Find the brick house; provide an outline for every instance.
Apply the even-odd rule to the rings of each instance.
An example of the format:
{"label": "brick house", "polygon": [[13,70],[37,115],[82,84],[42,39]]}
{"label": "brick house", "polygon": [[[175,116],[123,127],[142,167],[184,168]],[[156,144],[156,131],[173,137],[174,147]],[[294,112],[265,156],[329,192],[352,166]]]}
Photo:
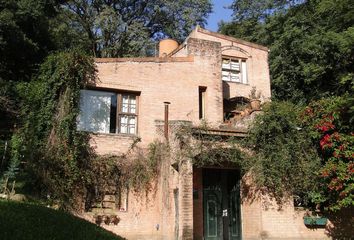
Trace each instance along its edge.
{"label": "brick house", "polygon": [[[93,132],[91,143],[98,154],[125,154],[137,136],[141,138],[140,147],[145,148],[156,139],[164,139],[161,129],[164,125],[166,102],[168,102],[168,121],[169,138],[173,136],[173,124],[187,123],[197,127],[201,122],[208,121],[210,128],[209,134],[224,136],[244,137],[248,130],[243,128],[258,111],[245,112],[245,108],[236,109],[240,105],[248,105],[251,89],[256,90],[262,103],[269,100],[271,95],[268,61],[268,49],[263,46],[208,31],[197,27],[181,45],[177,45],[172,41],[165,41],[160,44],[160,56],[141,58],[112,58],[96,59],[99,80],[89,88],[81,92],[81,112],[78,129]],[[174,168],[172,160],[164,163],[158,180],[154,194],[141,198],[128,191],[120,198],[121,204],[119,209],[109,209],[120,217],[120,222],[116,225],[104,225],[104,227],[128,239],[251,239],[305,239],[326,238],[325,229],[311,230],[305,227],[302,219],[304,212],[295,210],[292,200],[286,203],[280,211],[276,204],[266,196],[259,194],[248,195],[253,189],[251,180],[244,176],[240,176],[238,169],[231,166],[195,168],[189,158],[179,163],[178,169]],[[244,185],[250,186],[247,193],[242,191]],[[92,213],[87,213],[86,217],[92,221]],[[243,125],[236,125],[241,121]]]}

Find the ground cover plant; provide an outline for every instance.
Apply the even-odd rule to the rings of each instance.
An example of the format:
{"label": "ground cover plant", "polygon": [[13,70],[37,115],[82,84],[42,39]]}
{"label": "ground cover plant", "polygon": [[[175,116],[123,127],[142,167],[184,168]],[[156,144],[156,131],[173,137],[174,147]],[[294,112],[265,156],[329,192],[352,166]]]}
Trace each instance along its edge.
{"label": "ground cover plant", "polygon": [[121,240],[122,238],[94,224],[62,211],[51,209],[46,207],[28,203],[21,203],[10,201],[0,200],[0,238],[3,240],[17,239],[16,240],[84,240]]}

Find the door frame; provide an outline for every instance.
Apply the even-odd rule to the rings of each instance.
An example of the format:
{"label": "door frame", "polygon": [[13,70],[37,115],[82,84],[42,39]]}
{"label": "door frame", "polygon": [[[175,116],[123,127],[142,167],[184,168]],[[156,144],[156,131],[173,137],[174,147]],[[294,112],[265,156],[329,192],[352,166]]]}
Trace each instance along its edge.
{"label": "door frame", "polygon": [[[206,168],[202,168],[202,175],[201,173],[202,181],[202,203],[203,215],[202,219],[203,223],[203,239],[207,239],[205,237],[206,225],[205,221],[206,217],[205,214],[207,210],[205,205],[205,201],[204,190],[210,191],[207,181],[210,181],[209,184],[213,182],[213,180],[205,180],[208,179],[207,174],[211,175],[215,174],[220,176],[221,182],[217,180],[215,180],[215,183],[222,188],[221,193],[222,198],[220,203],[221,213],[226,207],[228,216],[221,216],[221,234],[220,239],[222,240],[227,239],[232,240],[231,235],[231,226],[229,223],[231,216],[231,203],[230,203],[232,195],[231,191],[234,186],[237,186],[238,190],[236,200],[238,205],[237,214],[238,221],[237,226],[239,232],[239,236],[233,239],[242,240],[242,226],[243,228],[242,219],[242,214],[241,191],[241,177],[240,170],[236,168],[221,168],[210,167]],[[232,182],[233,177],[236,177],[234,182]]]}

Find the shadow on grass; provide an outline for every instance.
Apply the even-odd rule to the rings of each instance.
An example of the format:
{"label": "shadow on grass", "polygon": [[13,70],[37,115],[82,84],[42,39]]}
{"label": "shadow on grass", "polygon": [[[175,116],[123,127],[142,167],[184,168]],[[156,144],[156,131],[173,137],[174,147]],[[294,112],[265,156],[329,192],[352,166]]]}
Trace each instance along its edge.
{"label": "shadow on grass", "polygon": [[123,238],[101,228],[96,225],[65,212],[44,207],[33,204],[15,202],[2,200],[0,203],[0,239],[5,240],[54,240],[123,240]]}

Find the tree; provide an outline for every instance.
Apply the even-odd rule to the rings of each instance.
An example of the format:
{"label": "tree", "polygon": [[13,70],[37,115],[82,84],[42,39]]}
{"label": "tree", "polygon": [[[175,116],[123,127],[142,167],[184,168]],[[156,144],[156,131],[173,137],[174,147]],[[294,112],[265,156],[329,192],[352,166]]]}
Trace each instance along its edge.
{"label": "tree", "polygon": [[[286,100],[302,106],[308,106],[301,115],[292,105],[288,105],[285,109],[275,102],[265,109],[265,113],[251,130],[249,142],[258,157],[258,168],[263,175],[263,181],[269,189],[282,189],[285,185],[278,180],[289,178],[294,184],[285,188],[295,194],[301,195],[315,203],[321,203],[333,210],[339,209],[354,205],[353,191],[354,187],[353,178],[353,149],[354,141],[353,137],[354,109],[353,105],[354,75],[354,8],[350,0],[278,1],[268,5],[266,1],[261,2],[236,0],[233,5],[235,18],[232,23],[225,23],[220,26],[220,32],[268,46],[270,50],[269,59],[273,98],[277,100]],[[299,141],[305,152],[300,149],[294,153],[290,152],[297,147]],[[303,179],[298,179],[293,172],[303,172]],[[294,126],[299,126],[299,131],[294,131]],[[304,169],[304,163],[311,164]],[[312,157],[312,162],[308,157],[309,152]]]}
{"label": "tree", "polygon": [[270,50],[269,60],[272,83],[273,97],[277,99],[306,103],[312,100],[333,95],[341,95],[347,92],[352,92],[354,84],[354,74],[352,66],[354,62],[354,43],[353,39],[354,29],[354,9],[349,0],[332,1],[328,0],[319,0],[317,1],[307,1],[289,8],[285,12],[279,11],[274,11],[263,20],[255,19],[246,19],[227,24],[221,25],[221,32],[268,46]]}
{"label": "tree", "polygon": [[[0,154],[2,159],[4,150],[11,138],[12,131],[16,122],[19,122],[17,117],[21,104],[17,90],[17,84],[21,82],[28,82],[36,71],[38,65],[51,50],[55,49],[50,32],[50,21],[54,18],[56,14],[54,1],[50,0],[0,0],[0,96]],[[0,171],[4,170],[5,164],[1,164]]]}
{"label": "tree", "polygon": [[230,7],[233,11],[234,20],[239,21],[250,20],[248,19],[264,20],[268,16],[274,14],[274,12],[283,11],[292,6],[307,1],[305,0],[264,0],[260,1],[238,0],[234,0]]}
{"label": "tree", "polygon": [[162,38],[166,36],[180,40],[184,39],[191,30],[193,26],[205,24],[206,18],[211,11],[212,6],[209,0],[194,0],[190,1],[184,0],[180,1],[162,0],[145,1],[143,0],[73,0],[64,2],[61,6],[63,13],[63,18],[68,26],[77,33],[76,36],[80,36],[80,42],[87,42],[85,48],[90,50],[96,57],[115,57],[145,55],[147,50],[153,46],[152,40]]}
{"label": "tree", "polygon": [[288,102],[275,102],[269,103],[263,107],[264,114],[258,116],[251,128],[244,144],[245,147],[251,149],[254,153],[252,166],[252,170],[256,177],[256,181],[258,185],[267,189],[269,194],[281,202],[284,196],[288,196],[289,193],[294,195],[301,196],[303,202],[308,204],[311,200],[311,193],[318,192],[319,187],[317,183],[318,177],[315,173],[320,167],[320,158],[317,153],[306,125],[303,124],[300,115],[303,108]]}

